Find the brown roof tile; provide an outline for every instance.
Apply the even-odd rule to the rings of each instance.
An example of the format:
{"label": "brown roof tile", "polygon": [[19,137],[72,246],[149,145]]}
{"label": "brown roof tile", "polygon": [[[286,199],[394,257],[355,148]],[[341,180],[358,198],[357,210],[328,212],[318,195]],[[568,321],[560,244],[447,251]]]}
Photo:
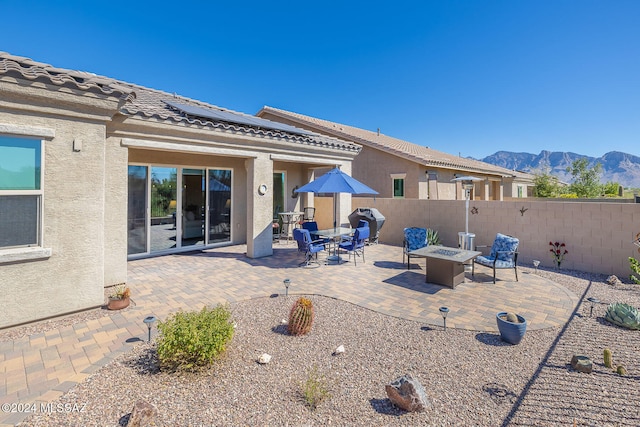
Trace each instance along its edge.
{"label": "brown roof tile", "polygon": [[250,118],[256,117],[177,95],[85,72],[58,68],[26,58],[12,55],[0,51],[0,79],[3,75],[33,81],[41,81],[60,86],[66,86],[85,91],[95,92],[118,97],[125,101],[119,112],[125,115],[146,118],[154,118],[170,122],[184,122],[195,125],[208,127],[224,131],[237,132],[293,142],[298,144],[323,147],[355,153],[359,152],[361,147],[355,143],[316,133],[304,135],[269,128],[229,122],[202,117],[191,116],[170,106],[165,102],[175,102],[214,110],[223,111]]}
{"label": "brown roof tile", "polygon": [[511,170],[473,159],[456,156],[382,134],[354,127],[271,107],[266,106],[256,115],[260,116],[263,112],[289,120],[302,127],[306,127],[319,132],[325,132],[330,135],[355,142],[362,145],[369,146],[424,165],[450,169],[457,169],[465,171],[503,176],[511,176],[522,175]]}

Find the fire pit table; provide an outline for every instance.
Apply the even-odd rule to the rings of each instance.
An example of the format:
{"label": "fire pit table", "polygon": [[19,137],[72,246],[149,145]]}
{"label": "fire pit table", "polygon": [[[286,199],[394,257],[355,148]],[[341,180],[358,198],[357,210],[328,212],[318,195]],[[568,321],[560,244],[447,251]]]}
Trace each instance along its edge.
{"label": "fire pit table", "polygon": [[426,260],[426,282],[438,284],[453,288],[457,285],[464,282],[465,277],[464,264],[482,254],[482,252],[442,246],[430,245],[410,252],[410,256],[424,257]]}

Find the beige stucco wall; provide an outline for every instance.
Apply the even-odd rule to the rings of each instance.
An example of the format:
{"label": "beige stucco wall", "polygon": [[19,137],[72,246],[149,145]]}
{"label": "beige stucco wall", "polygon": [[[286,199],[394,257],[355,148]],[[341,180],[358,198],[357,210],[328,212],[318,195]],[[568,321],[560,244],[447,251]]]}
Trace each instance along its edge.
{"label": "beige stucco wall", "polygon": [[[107,226],[104,208],[106,202],[105,191],[111,184],[107,183],[105,164],[105,115],[109,109],[115,110],[116,100],[109,101],[79,97],[64,90],[53,94],[37,89],[0,85],[0,124],[50,129],[56,136],[44,142],[42,223],[44,228],[42,246],[51,250],[51,257],[35,260],[24,260],[0,265],[0,292],[4,306],[0,312],[0,327],[71,312],[103,304],[103,283],[105,275],[105,230]],[[80,152],[72,150],[75,139],[77,148],[81,144]],[[26,102],[31,112],[22,110]]]}
{"label": "beige stucco wall", "polygon": [[[477,214],[469,214],[469,232],[476,234],[475,244],[491,245],[497,232],[513,235],[520,239],[520,253],[519,264],[531,264],[533,259],[540,260],[542,266],[553,267],[550,251],[549,241],[564,242],[569,252],[563,264],[563,268],[606,274],[612,274],[626,278],[630,274],[628,256],[640,257],[637,247],[631,243],[640,229],[640,204],[584,202],[549,202],[529,199],[515,201],[470,201],[470,209],[477,208]],[[447,201],[387,199],[353,198],[353,207],[375,207],[387,218],[380,234],[380,242],[395,245],[402,245],[404,227],[415,226],[432,228],[439,232],[444,245],[457,247],[459,231],[464,231],[465,201]],[[399,247],[397,257],[403,256]]]}

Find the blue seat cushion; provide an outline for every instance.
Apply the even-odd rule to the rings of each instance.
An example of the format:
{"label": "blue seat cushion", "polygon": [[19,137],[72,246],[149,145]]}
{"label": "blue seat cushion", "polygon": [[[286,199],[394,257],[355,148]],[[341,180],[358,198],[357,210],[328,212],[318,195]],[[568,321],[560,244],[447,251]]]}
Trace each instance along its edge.
{"label": "blue seat cushion", "polygon": [[[474,259],[475,262],[488,267],[493,267],[495,258],[488,256],[479,256]],[[515,264],[512,258],[508,260],[501,260],[499,259],[495,261],[495,267],[499,269],[502,268],[514,268]]]}
{"label": "blue seat cushion", "polygon": [[491,251],[489,258],[494,259],[497,257],[498,261],[505,261],[513,263],[513,254],[518,250],[519,239],[499,233],[497,233],[496,238],[492,246]]}
{"label": "blue seat cushion", "polygon": [[412,251],[427,246],[426,239],[426,229],[424,228],[410,227],[412,228],[405,228],[404,231],[405,239],[408,251]]}

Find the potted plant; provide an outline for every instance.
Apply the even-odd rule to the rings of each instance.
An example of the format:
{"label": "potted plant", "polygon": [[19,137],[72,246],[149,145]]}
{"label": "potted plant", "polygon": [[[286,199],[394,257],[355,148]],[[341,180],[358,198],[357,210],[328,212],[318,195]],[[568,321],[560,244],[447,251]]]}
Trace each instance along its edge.
{"label": "potted plant", "polygon": [[496,318],[498,328],[503,341],[516,345],[520,343],[526,331],[527,323],[526,319],[520,315],[507,312],[498,312]]}
{"label": "potted plant", "polygon": [[130,302],[130,289],[124,284],[120,284],[115,286],[112,293],[108,297],[108,301],[107,308],[110,310],[117,310],[125,308],[129,306]]}

